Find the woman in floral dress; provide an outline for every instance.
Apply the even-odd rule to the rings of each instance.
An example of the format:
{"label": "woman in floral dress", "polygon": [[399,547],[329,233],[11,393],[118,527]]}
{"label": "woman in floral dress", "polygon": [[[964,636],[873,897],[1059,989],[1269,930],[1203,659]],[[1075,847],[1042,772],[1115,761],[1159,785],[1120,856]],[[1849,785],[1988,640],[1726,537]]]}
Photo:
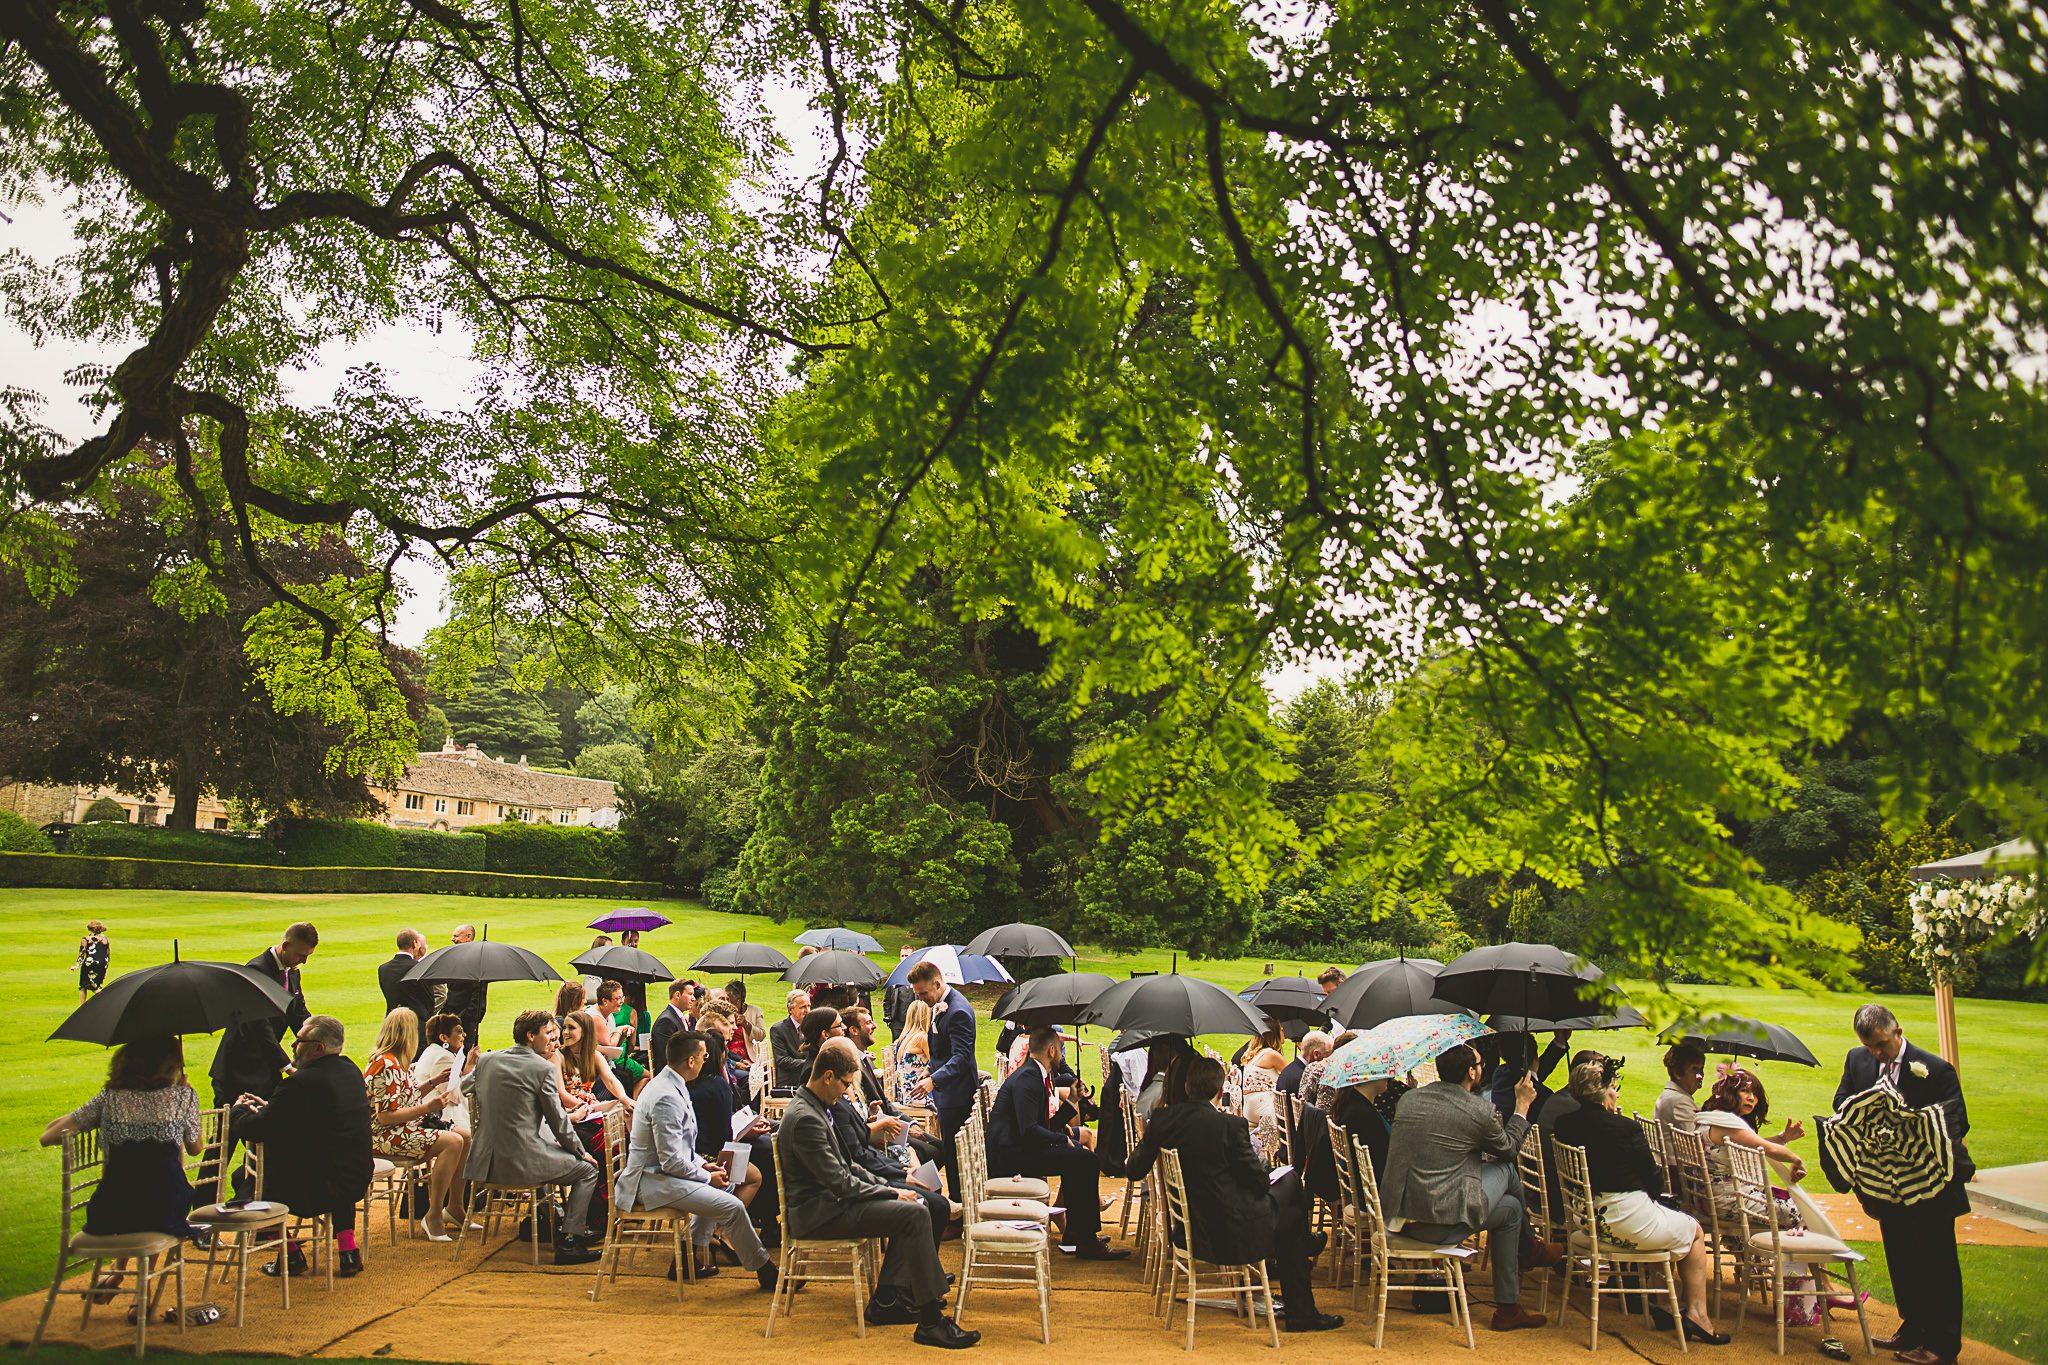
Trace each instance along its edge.
{"label": "woman in floral dress", "polygon": [[429,1241],[450,1241],[446,1220],[466,1216],[460,1199],[470,1135],[452,1127],[428,1126],[428,1116],[439,1116],[449,1103],[450,1088],[443,1084],[424,1096],[412,1078],[411,1063],[418,1046],[418,1019],[408,1008],[392,1009],[379,1028],[372,1059],[363,1074],[372,1116],[372,1152],[386,1160],[428,1164],[428,1211],[419,1224]]}

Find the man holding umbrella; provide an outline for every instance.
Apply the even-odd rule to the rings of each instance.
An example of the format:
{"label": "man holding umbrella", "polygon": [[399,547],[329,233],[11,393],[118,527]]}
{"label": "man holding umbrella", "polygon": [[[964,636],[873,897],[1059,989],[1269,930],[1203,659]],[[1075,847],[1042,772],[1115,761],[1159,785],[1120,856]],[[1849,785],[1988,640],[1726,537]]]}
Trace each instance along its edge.
{"label": "man holding umbrella", "polygon": [[[289,998],[282,1015],[251,1019],[224,1029],[210,1072],[215,1107],[227,1108],[246,1095],[268,1100],[277,1092],[289,1060],[281,1042],[286,1032],[296,1033],[311,1016],[302,992],[300,969],[318,947],[318,930],[309,922],[295,922],[287,928],[280,943],[250,959],[246,967],[283,987]],[[240,1135],[231,1124],[219,1160],[230,1162]],[[245,1183],[238,1170],[233,1181],[235,1193],[240,1197]],[[211,1167],[201,1172],[202,1183],[214,1177]]]}

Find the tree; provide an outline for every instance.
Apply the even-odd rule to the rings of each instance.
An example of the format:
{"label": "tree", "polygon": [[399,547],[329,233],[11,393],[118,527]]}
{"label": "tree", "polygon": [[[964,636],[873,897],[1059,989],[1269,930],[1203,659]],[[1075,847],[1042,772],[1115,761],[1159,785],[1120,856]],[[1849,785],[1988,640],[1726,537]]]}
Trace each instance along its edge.
{"label": "tree", "polygon": [[606,689],[582,704],[575,714],[580,746],[625,745],[644,750],[649,738],[635,723],[633,703],[627,695],[615,689]]}
{"label": "tree", "polygon": [[577,755],[573,770],[577,776],[607,780],[623,788],[640,789],[646,786],[649,774],[645,755],[638,746],[628,743],[588,745]]}
{"label": "tree", "polygon": [[[8,183],[89,193],[79,285],[11,272],[14,310],[58,339],[125,333],[148,338],[102,382],[106,428],[65,450],[8,397],[12,496],[51,506],[101,490],[143,438],[218,446],[223,478],[194,516],[347,528],[371,564],[418,544],[447,556],[464,618],[535,631],[576,677],[640,663],[661,726],[849,669],[870,608],[891,610],[929,564],[958,573],[958,621],[1014,620],[1077,699],[1120,698],[1148,716],[1085,759],[1098,800],[1190,833],[1234,888],[1256,890],[1293,832],[1268,799],[1269,719],[1249,693],[1269,653],[1357,657],[1372,687],[1442,701],[1492,747],[1452,750],[1410,714],[1395,761],[1419,796],[1334,845],[1391,896],[1467,874],[1611,879],[1613,941],[1648,971],[1712,965],[1723,943],[1756,944],[1744,971],[1784,984],[1842,968],[1727,835],[1791,798],[1783,755],[1833,743],[1869,716],[1893,820],[1915,821],[1937,779],[2046,841],[2048,766],[2015,738],[2048,730],[2048,693],[2006,684],[2048,650],[2048,525],[2038,473],[2045,392],[2027,367],[2048,292],[2048,150],[2036,128],[2048,36],[2024,4],[1766,7],[1753,0],[1669,0],[1639,6],[1348,3],[1316,12],[1151,0],[1009,0],[949,10],[868,0],[716,10],[392,1],[328,10],[29,1],[0,8]],[[462,419],[424,412],[367,372],[321,411],[292,406],[279,376],[331,337],[399,316],[410,299],[439,300],[509,373]],[[815,102],[832,127],[824,173],[777,187],[748,78],[768,70]],[[325,642],[389,605],[375,587],[340,604],[298,593]],[[1096,574],[1109,562],[1155,591],[1104,607]],[[12,556],[59,554],[34,518],[8,530]],[[1961,742],[1929,748],[1906,725],[1931,707]]]}
{"label": "tree", "polygon": [[450,727],[446,713],[441,707],[430,704],[425,707],[418,728],[418,745],[422,752],[438,752],[450,737]]}
{"label": "tree", "polygon": [[[190,541],[159,504],[131,488],[107,510],[85,509],[58,514],[77,578],[73,590],[40,600],[31,581],[10,572],[0,583],[0,770],[27,780],[103,784],[138,793],[168,787],[174,799],[165,824],[191,830],[202,790],[254,803],[271,814],[346,815],[374,807],[363,774],[372,767],[391,774],[412,748],[411,734],[358,742],[319,713],[281,714],[244,649],[249,621],[273,605],[266,583],[227,560],[217,575],[203,575]],[[347,547],[324,535],[311,543],[274,546],[269,559],[290,584],[361,572]],[[403,660],[379,659],[388,676],[409,676]],[[356,764],[334,762],[351,747],[359,750]],[[416,688],[404,703],[424,702]]]}
{"label": "tree", "polygon": [[475,744],[492,757],[513,763],[524,756],[532,767],[561,767],[564,761],[562,735],[557,716],[535,691],[522,687],[506,665],[495,665],[476,672],[461,695],[440,695],[440,702],[451,735],[460,744]]}
{"label": "tree", "polygon": [[126,808],[118,801],[110,797],[100,797],[89,804],[82,817],[81,823],[108,821],[126,822],[128,818]]}

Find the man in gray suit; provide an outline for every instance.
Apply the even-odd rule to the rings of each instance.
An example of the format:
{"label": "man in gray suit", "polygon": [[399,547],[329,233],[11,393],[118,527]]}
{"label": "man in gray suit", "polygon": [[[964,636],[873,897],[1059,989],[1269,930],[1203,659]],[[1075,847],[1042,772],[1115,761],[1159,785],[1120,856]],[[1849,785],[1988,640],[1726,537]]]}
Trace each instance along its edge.
{"label": "man in gray suit", "polygon": [[[514,1046],[483,1056],[461,1085],[472,1115],[472,1144],[466,1168],[468,1180],[515,1186],[567,1185],[569,1192],[567,1211],[554,1243],[556,1265],[587,1264],[599,1258],[588,1212],[600,1178],[596,1163],[579,1141],[560,1105],[552,1060],[559,1048],[559,1027],[550,1012],[533,1010],[520,1013],[513,1025]],[[543,1127],[555,1136],[553,1146],[540,1137]]]}
{"label": "man in gray suit", "polygon": [[626,1159],[613,1194],[620,1211],[675,1210],[697,1214],[693,1240],[700,1252],[710,1245],[714,1225],[722,1229],[744,1267],[756,1271],[762,1290],[773,1290],[777,1272],[752,1225],[747,1207],[728,1189],[728,1169],[707,1162],[699,1155],[696,1110],[686,1086],[697,1078],[707,1061],[711,1040],[704,1034],[684,1029],[667,1040],[664,1069],[647,1082],[637,1097]]}
{"label": "man in gray suit", "polygon": [[917,1194],[891,1187],[845,1159],[835,1136],[831,1110],[860,1080],[859,1052],[844,1038],[831,1038],[819,1048],[806,1083],[795,1091],[774,1139],[788,1220],[786,1235],[798,1238],[887,1238],[887,1247],[874,1293],[864,1311],[870,1325],[917,1324],[914,1340],[923,1345],[957,1349],[975,1345],[980,1333],[961,1329],[945,1314],[946,1277],[939,1263],[929,1218]]}
{"label": "man in gray suit", "polygon": [[[1503,1122],[1489,1102],[1477,1094],[1480,1059],[1474,1048],[1462,1043],[1435,1059],[1440,1082],[1406,1093],[1396,1112],[1381,1188],[1389,1230],[1419,1240],[1452,1246],[1481,1229],[1488,1231],[1496,1309],[1490,1325],[1495,1332],[1543,1326],[1547,1319],[1520,1306],[1521,1245],[1529,1230],[1514,1158],[1528,1127],[1528,1114],[1537,1092],[1532,1078],[1525,1072],[1514,1089],[1514,1113]],[[1530,1260],[1539,1267],[1557,1264],[1557,1255],[1538,1243]]]}

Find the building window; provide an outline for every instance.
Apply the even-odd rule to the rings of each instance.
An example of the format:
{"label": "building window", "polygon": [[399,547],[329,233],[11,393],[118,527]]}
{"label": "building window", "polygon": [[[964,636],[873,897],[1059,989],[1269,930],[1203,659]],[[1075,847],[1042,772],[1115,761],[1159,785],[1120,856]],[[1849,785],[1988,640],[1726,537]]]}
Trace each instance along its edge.
{"label": "building window", "polygon": [[571,819],[571,813],[565,810],[556,812],[555,817],[556,823],[565,825],[570,823]]}
{"label": "building window", "polygon": [[434,804],[434,810],[438,813],[445,813],[447,809],[447,801],[443,798],[436,798]]}
{"label": "building window", "polygon": [[229,829],[229,822],[227,818],[223,816],[216,816],[212,822],[212,827],[217,830],[225,830]]}
{"label": "building window", "polygon": [[469,815],[474,813],[474,801],[458,800],[456,811],[457,815]]}
{"label": "building window", "polygon": [[406,794],[404,798],[404,808],[408,810],[423,810],[424,798],[419,794]]}

